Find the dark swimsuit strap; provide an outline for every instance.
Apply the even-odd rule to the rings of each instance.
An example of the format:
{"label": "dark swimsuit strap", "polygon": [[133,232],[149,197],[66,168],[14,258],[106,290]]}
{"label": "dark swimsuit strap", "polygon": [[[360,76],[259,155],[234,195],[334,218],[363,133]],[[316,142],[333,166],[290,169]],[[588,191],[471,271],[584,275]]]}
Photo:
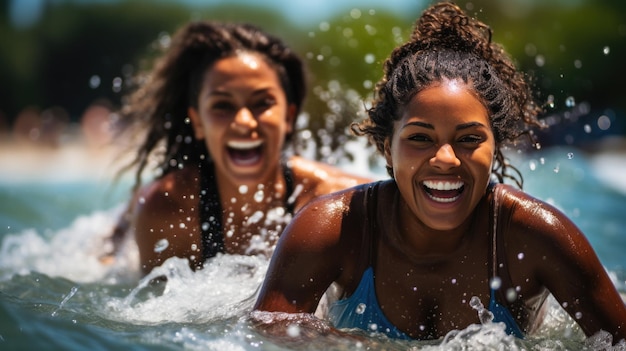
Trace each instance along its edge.
{"label": "dark swimsuit strap", "polygon": [[[199,214],[201,221],[202,244],[203,260],[211,258],[215,256],[219,253],[225,252],[225,246],[223,233],[222,220],[223,213],[215,173],[213,162],[205,160],[200,163],[200,190],[199,203],[200,207]],[[292,170],[283,162],[282,164],[283,174],[286,184],[286,201],[285,208],[288,213],[293,214],[295,206],[295,202],[289,200],[294,190],[294,186],[295,182]]]}
{"label": "dark swimsuit strap", "polygon": [[[501,278],[502,286],[512,286],[512,280],[506,267],[506,256],[503,241],[499,236],[505,231],[502,227],[502,223],[508,223],[508,218],[504,217],[509,215],[509,211],[503,211],[501,204],[505,196],[502,187],[497,184],[492,183],[488,186],[492,194],[492,198],[490,202],[490,242],[491,240],[489,260],[491,261],[489,266],[490,270],[489,275],[491,279],[497,277]],[[504,301],[503,289],[498,289],[497,293],[499,301]],[[502,263],[502,267],[498,266]]]}
{"label": "dark swimsuit strap", "polygon": [[364,206],[365,218],[363,230],[363,239],[362,252],[367,252],[367,261],[363,271],[369,267],[374,267],[376,262],[376,248],[378,233],[378,227],[376,217],[377,214],[376,209],[378,193],[380,182],[377,182],[373,184],[369,184],[366,188],[364,196]]}

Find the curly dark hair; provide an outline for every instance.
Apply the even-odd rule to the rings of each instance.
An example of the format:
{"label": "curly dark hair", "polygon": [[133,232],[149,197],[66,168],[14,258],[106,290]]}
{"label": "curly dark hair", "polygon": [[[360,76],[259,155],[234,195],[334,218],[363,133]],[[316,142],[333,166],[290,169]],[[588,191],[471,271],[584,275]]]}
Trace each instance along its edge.
{"label": "curly dark hair", "polygon": [[[263,58],[277,73],[288,102],[296,106],[296,115],[300,112],[306,93],[306,76],[304,64],[300,57],[279,39],[250,24],[237,24],[200,21],[189,23],[178,30],[172,38],[171,44],[165,53],[156,62],[153,70],[133,93],[128,96],[125,104],[121,111],[120,123],[123,129],[130,129],[145,135],[134,159],[123,171],[137,165],[135,189],[141,184],[141,175],[153,154],[159,157],[158,166],[164,175],[182,164],[197,164],[210,158],[204,142],[195,138],[187,113],[189,107],[197,107],[199,95],[204,74],[217,60],[233,56],[242,51],[255,53]],[[163,142],[165,150],[157,152]]]}
{"label": "curly dark hair", "polygon": [[[541,125],[537,118],[542,108],[535,102],[526,76],[517,70],[514,64],[502,47],[491,40],[492,32],[489,26],[468,16],[455,4],[444,2],[429,7],[416,22],[414,30],[409,41],[394,50],[384,64],[384,76],[377,84],[375,97],[372,107],[368,109],[368,119],[352,125],[352,131],[358,135],[367,135],[380,153],[384,153],[384,141],[393,134],[393,123],[401,117],[402,110],[418,92],[444,79],[461,79],[473,89],[489,112],[491,125],[496,141],[496,161],[491,172],[501,183],[506,178],[513,179],[521,189],[523,180],[520,172],[505,159],[502,151],[504,142],[512,142],[526,134],[533,140],[532,127]],[[387,166],[387,172],[393,177],[392,170]]]}

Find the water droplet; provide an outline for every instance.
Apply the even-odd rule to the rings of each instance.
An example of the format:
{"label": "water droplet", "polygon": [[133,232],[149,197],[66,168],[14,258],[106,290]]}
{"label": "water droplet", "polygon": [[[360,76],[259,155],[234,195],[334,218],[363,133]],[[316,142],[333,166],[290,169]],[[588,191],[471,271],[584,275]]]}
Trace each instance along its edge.
{"label": "water droplet", "polygon": [[184,120],[184,124],[185,124],[189,125],[191,122],[190,118],[188,117],[187,116]]}
{"label": "water droplet", "polygon": [[287,335],[294,338],[297,337],[299,337],[300,333],[300,327],[296,324],[290,324],[287,328]]}
{"label": "water droplet", "polygon": [[545,64],[545,57],[542,55],[539,55],[535,56],[535,64],[539,67],[543,67]]}
{"label": "water droplet", "polygon": [[575,98],[571,96],[568,96],[565,101],[565,105],[570,108],[575,106]]}
{"label": "water droplet", "polygon": [[519,252],[517,256],[518,260],[522,260],[524,257],[525,256],[523,252]]}
{"label": "water droplet", "polygon": [[154,252],[156,253],[160,253],[164,251],[169,245],[169,241],[167,239],[163,238],[156,242],[155,246],[154,247]]}
{"label": "water droplet", "polygon": [[354,19],[359,19],[361,16],[361,11],[358,9],[355,8],[350,11],[350,16]]}
{"label": "water droplet", "polygon": [[359,314],[359,315],[364,313],[366,309],[367,305],[363,303],[359,303],[361,304],[358,304],[355,310],[356,313]]}
{"label": "water droplet", "polygon": [[259,190],[255,192],[254,196],[254,200],[258,203],[262,202],[263,201],[264,193],[262,190]]}
{"label": "water droplet", "polygon": [[585,124],[584,127],[585,134],[586,133],[588,134],[592,132],[592,129],[590,125],[589,124]]}
{"label": "water droplet", "polygon": [[247,194],[248,190],[248,189],[247,185],[241,185],[238,190],[239,190],[240,195],[241,194]]}
{"label": "water droplet", "polygon": [[90,88],[95,89],[99,87],[101,83],[101,80],[99,76],[98,75],[94,75],[90,77],[89,84]]}
{"label": "water droplet", "polygon": [[572,159],[574,158],[574,154],[573,152],[569,152],[568,154],[567,152],[567,157],[568,159]]}
{"label": "water droplet", "polygon": [[582,317],[583,316],[582,312],[576,312],[575,314],[575,318],[578,320],[580,320]]}
{"label": "water droplet", "polygon": [[210,224],[207,222],[203,222],[201,225],[202,230],[205,231],[209,229]]}
{"label": "water droplet", "polygon": [[373,323],[369,325],[369,329],[373,331],[377,331],[378,327],[379,326],[375,323]]}
{"label": "water droplet", "polygon": [[559,173],[560,169],[560,166],[557,162],[557,164],[554,168],[554,170],[553,168],[554,173]]}
{"label": "water droplet", "polygon": [[550,108],[554,108],[555,106],[554,97],[553,95],[549,95],[547,98],[546,105]]}
{"label": "water droplet", "polygon": [[506,294],[506,298],[508,302],[514,302],[517,298],[517,292],[512,288],[508,288]]}
{"label": "water droplet", "polygon": [[451,281],[452,284],[456,284],[457,283],[457,279],[455,278],[454,277]]}
{"label": "water droplet", "polygon": [[605,115],[603,115],[598,118],[597,123],[598,127],[602,130],[608,130],[611,126],[611,122],[610,118]]}
{"label": "water droplet", "polygon": [[577,59],[577,60],[574,61],[574,64],[575,68],[579,69],[582,68],[582,61]]}
{"label": "water droplet", "polygon": [[603,49],[603,53],[604,55],[608,55],[610,52],[610,47],[608,46],[604,46]]}
{"label": "water droplet", "polygon": [[[500,288],[502,282],[500,277],[496,276],[490,279],[490,288],[496,290]],[[471,300],[470,303],[471,305]]]}
{"label": "water droplet", "polygon": [[537,167],[537,164],[535,160],[531,160],[530,162],[529,160],[529,168],[531,171],[535,171]]}
{"label": "water droplet", "polygon": [[375,62],[375,55],[370,53],[366,54],[364,59],[366,63],[371,64]]}

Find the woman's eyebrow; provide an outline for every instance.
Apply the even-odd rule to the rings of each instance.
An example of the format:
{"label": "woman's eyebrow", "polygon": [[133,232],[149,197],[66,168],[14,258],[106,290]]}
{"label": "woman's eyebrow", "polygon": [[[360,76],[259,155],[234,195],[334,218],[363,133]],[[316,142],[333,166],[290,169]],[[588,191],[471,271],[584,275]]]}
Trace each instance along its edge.
{"label": "woman's eyebrow", "polygon": [[458,125],[457,125],[456,129],[457,131],[460,130],[477,127],[485,127],[485,125],[479,122],[467,122],[469,123],[465,123]]}

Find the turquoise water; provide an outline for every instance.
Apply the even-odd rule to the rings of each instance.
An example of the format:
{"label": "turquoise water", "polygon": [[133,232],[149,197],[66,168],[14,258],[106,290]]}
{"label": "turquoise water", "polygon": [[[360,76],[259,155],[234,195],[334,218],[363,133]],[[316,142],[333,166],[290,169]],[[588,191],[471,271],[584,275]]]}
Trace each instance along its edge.
{"label": "turquoise water", "polygon": [[[88,166],[64,178],[64,165],[72,164],[73,156],[54,166],[28,173],[1,159],[0,184],[0,350],[9,350],[352,350],[396,350],[503,349],[570,350],[597,349],[600,340],[584,341],[574,322],[552,300],[549,315],[538,335],[521,342],[505,335],[499,325],[472,326],[448,337],[445,341],[404,343],[372,338],[369,342],[357,343],[351,340],[317,336],[314,332],[296,329],[296,335],[313,334],[313,342],[294,337],[279,341],[267,339],[253,328],[247,318],[268,263],[263,257],[219,256],[202,271],[193,274],[182,260],[171,259],[145,279],[140,279],[136,268],[137,254],[132,245],[127,248],[121,260],[112,265],[103,265],[97,258],[106,250],[103,241],[126,201],[129,183],[126,179],[113,186],[110,177],[93,174],[94,167]],[[515,156],[515,161],[525,175],[525,190],[555,205],[568,215],[585,232],[621,293],[626,293],[626,232],[626,215],[626,181],[621,176],[626,170],[626,154],[608,153],[590,156],[572,148],[553,148],[530,155]],[[167,283],[149,283],[152,277],[167,275]],[[94,162],[99,162],[98,158],[87,158]]]}

